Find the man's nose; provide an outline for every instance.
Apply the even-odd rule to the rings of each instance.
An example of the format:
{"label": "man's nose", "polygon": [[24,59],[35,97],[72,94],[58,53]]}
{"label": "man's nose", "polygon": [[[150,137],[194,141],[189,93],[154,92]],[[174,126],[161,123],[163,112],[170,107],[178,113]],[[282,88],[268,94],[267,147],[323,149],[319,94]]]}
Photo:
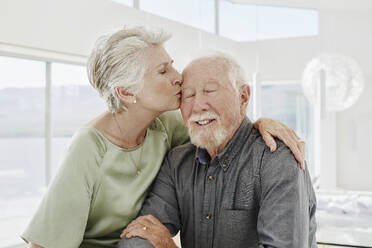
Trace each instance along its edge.
{"label": "man's nose", "polygon": [[192,111],[195,113],[201,113],[208,110],[209,108],[209,106],[207,100],[204,95],[198,94],[196,96],[195,94],[193,105]]}

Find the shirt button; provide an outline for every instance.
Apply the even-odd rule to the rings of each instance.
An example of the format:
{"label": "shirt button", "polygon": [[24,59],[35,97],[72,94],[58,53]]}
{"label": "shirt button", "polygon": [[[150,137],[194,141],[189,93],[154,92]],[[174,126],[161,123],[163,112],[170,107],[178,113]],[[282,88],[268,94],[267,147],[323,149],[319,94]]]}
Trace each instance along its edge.
{"label": "shirt button", "polygon": [[208,179],[211,181],[215,180],[214,179],[214,177],[210,175],[209,177],[208,175]]}
{"label": "shirt button", "polygon": [[222,168],[223,167],[225,170],[228,166],[225,164],[223,164]]}
{"label": "shirt button", "polygon": [[213,217],[211,216],[213,215],[210,214],[206,215],[205,219],[206,218],[208,220],[209,220]]}

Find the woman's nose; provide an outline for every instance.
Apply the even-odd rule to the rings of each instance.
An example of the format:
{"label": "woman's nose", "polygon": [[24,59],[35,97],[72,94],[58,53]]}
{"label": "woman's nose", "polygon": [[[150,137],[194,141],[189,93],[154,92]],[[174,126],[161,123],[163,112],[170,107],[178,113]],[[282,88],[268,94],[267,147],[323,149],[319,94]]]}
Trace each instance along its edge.
{"label": "woman's nose", "polygon": [[176,85],[181,86],[182,84],[182,76],[178,71],[174,69],[174,78],[172,82],[173,85]]}
{"label": "woman's nose", "polygon": [[181,86],[182,84],[182,80],[178,79],[177,79],[173,81],[173,85],[176,85]]}

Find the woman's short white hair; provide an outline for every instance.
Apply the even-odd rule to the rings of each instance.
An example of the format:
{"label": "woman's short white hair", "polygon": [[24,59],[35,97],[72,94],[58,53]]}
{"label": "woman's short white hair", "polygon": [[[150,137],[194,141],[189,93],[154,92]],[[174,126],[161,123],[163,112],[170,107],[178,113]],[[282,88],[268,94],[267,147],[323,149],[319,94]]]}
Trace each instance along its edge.
{"label": "woman's short white hair", "polygon": [[161,29],[151,29],[140,26],[136,27],[126,27],[108,36],[103,36],[99,38],[88,60],[87,68],[89,80],[92,86],[96,89],[107,104],[109,109],[113,114],[127,109],[121,101],[115,90],[118,87],[122,87],[130,93],[135,94],[142,88],[143,84],[144,76],[147,66],[143,53],[144,49],[152,45],[161,45],[170,38],[170,34]]}

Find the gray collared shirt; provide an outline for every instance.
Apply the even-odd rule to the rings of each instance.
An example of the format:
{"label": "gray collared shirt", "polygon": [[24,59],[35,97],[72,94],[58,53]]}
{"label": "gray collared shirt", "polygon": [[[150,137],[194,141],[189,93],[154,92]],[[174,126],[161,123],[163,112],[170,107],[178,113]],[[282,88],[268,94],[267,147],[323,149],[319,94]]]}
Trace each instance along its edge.
{"label": "gray collared shirt", "polygon": [[[278,148],[273,154],[265,144],[258,131],[254,129],[251,123],[246,117],[232,139],[222,152],[212,161],[205,150],[196,148],[193,144],[187,144],[174,148],[168,153],[139,215],[151,214],[159,219],[170,231],[174,235],[180,230],[182,248],[207,248],[212,247],[219,248],[262,247],[299,248],[316,247],[316,240],[315,236],[316,226],[315,216],[316,202],[315,196],[308,170],[301,170],[289,149],[281,142],[277,140]],[[148,242],[138,238],[120,241],[119,247],[152,247]]]}

